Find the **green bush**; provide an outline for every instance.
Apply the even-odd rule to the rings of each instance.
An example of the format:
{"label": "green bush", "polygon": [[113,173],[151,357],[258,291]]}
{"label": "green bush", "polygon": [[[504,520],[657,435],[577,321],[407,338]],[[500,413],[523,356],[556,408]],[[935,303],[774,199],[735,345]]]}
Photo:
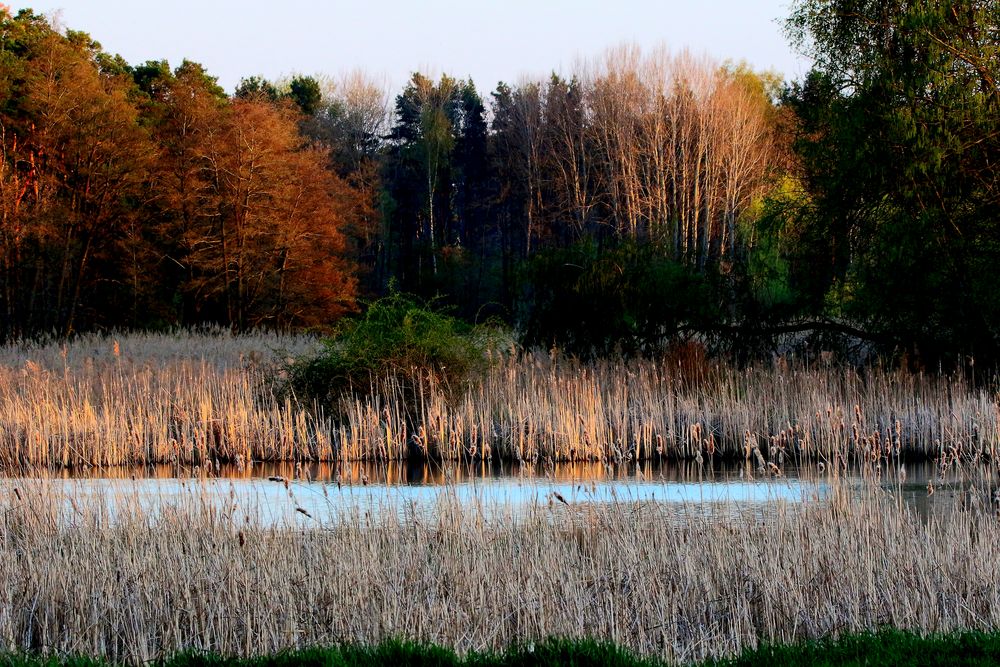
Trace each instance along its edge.
{"label": "green bush", "polygon": [[384,379],[393,380],[407,394],[413,395],[422,387],[434,385],[453,395],[478,377],[488,367],[487,351],[495,337],[488,327],[471,327],[432,302],[424,302],[415,296],[394,292],[371,303],[362,317],[348,320],[329,338],[323,341],[323,349],[316,355],[295,360],[287,367],[289,388],[297,397],[318,401],[327,407],[335,408],[337,399],[344,395],[363,395],[372,391],[375,383]]}

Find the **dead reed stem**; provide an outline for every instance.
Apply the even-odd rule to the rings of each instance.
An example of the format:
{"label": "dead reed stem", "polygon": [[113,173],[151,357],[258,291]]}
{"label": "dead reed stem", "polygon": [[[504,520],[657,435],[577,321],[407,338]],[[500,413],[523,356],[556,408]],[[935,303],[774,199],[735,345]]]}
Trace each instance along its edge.
{"label": "dead reed stem", "polygon": [[338,419],[323,417],[309,405],[278,397],[271,389],[279,358],[314,348],[317,342],[310,337],[179,333],[84,337],[70,344],[0,346],[0,466],[101,466],[172,463],[195,465],[211,462],[400,460],[414,455],[453,459],[499,458],[516,461],[539,461],[734,458],[779,465],[790,459],[823,460],[874,459],[913,455],[938,458],[996,460],[1000,409],[996,391],[969,386],[962,378],[928,376],[881,369],[807,368],[777,364],[739,370],[722,365],[675,364],[665,361],[603,361],[586,364],[537,352],[499,360],[482,381],[452,400],[424,382],[415,405],[392,379],[379,381],[371,397],[344,399]]}
{"label": "dead reed stem", "polygon": [[686,507],[652,504],[531,505],[525,508],[457,503],[447,490],[426,513],[400,505],[377,512],[356,510],[322,526],[266,525],[195,483],[175,502],[152,512],[138,502],[142,489],[124,484],[112,498],[99,499],[48,481],[7,480],[0,486],[0,642],[6,649],[82,653],[130,663],[188,647],[246,656],[336,641],[373,642],[394,636],[441,643],[463,650],[495,648],[554,635],[608,639],[638,651],[683,662],[733,653],[764,640],[791,641],[890,625],[924,632],[1000,626],[1000,524],[993,496],[971,492],[949,512],[922,519],[874,485],[860,490],[836,486],[827,500],[798,505]]}

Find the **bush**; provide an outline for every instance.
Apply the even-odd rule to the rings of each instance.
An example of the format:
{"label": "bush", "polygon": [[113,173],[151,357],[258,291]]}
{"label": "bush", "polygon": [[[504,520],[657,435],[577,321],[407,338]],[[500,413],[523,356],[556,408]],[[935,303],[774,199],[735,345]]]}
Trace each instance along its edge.
{"label": "bush", "polygon": [[431,302],[425,302],[413,296],[393,291],[390,295],[372,302],[361,318],[348,320],[323,345],[323,350],[315,356],[298,359],[288,366],[288,388],[299,397],[318,401],[326,407],[335,407],[338,397],[349,394],[363,395],[371,392],[376,382],[383,379],[394,380],[411,399],[421,387],[434,385],[453,395],[484,372],[487,366],[487,351],[493,338],[490,330],[484,327],[471,327]]}

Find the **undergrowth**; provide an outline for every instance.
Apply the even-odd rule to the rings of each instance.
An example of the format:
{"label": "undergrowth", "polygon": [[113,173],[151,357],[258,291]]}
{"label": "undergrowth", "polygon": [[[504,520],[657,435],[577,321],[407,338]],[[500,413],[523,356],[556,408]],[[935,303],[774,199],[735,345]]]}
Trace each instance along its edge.
{"label": "undergrowth", "polygon": [[872,666],[926,667],[947,666],[970,667],[1000,664],[1000,631],[985,632],[973,631],[922,636],[894,629],[884,629],[879,632],[848,635],[842,637],[789,645],[767,645],[748,651],[733,659],[705,663],[706,667],[755,667],[760,665],[805,666]]}

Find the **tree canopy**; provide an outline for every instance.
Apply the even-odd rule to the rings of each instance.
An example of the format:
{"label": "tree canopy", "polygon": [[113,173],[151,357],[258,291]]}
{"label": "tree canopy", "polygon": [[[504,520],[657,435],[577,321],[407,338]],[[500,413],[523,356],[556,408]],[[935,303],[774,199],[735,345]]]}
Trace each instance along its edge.
{"label": "tree canopy", "polygon": [[995,357],[1000,339],[1000,294],[994,288],[992,274],[1000,259],[1000,184],[997,177],[997,159],[1000,154],[1000,39],[1000,8],[994,0],[879,2],[863,0],[809,1],[797,3],[787,25],[792,38],[817,63],[804,81],[791,86],[786,97],[799,122],[795,144],[809,198],[789,219],[799,238],[791,253],[801,258],[797,265],[801,283],[832,307],[913,352],[934,358],[961,351]]}
{"label": "tree canopy", "polygon": [[0,16],[0,335],[8,337],[100,327],[220,323],[239,329],[260,326],[327,326],[354,307],[355,296],[379,297],[393,284],[424,299],[437,299],[468,320],[500,317],[513,325],[530,345],[554,345],[579,354],[621,352],[653,354],[676,342],[693,341],[722,353],[741,355],[788,351],[791,333],[804,351],[861,340],[867,350],[927,364],[970,358],[1000,362],[1000,295],[991,284],[1000,255],[997,161],[1000,150],[1000,14],[996,0],[797,0],[786,23],[788,38],[815,63],[803,80],[789,82],[741,63],[623,45],[583,62],[568,74],[498,84],[488,95],[471,80],[415,73],[394,97],[381,82],[359,71],[337,78],[297,75],[275,81],[248,75],[230,96],[198,62],[129,64],[83,32],[57,30],[31,10]]}
{"label": "tree canopy", "polygon": [[304,141],[298,130],[303,111],[292,104],[258,95],[229,98],[199,64],[186,61],[173,70],[162,60],[131,67],[82,32],[54,30],[44,18],[26,10],[0,16],[0,301],[4,312],[0,335],[19,336],[42,332],[70,333],[79,328],[215,322],[237,327],[326,323],[353,307],[356,281],[346,252],[346,230],[354,215],[352,186],[326,168],[328,154]]}

